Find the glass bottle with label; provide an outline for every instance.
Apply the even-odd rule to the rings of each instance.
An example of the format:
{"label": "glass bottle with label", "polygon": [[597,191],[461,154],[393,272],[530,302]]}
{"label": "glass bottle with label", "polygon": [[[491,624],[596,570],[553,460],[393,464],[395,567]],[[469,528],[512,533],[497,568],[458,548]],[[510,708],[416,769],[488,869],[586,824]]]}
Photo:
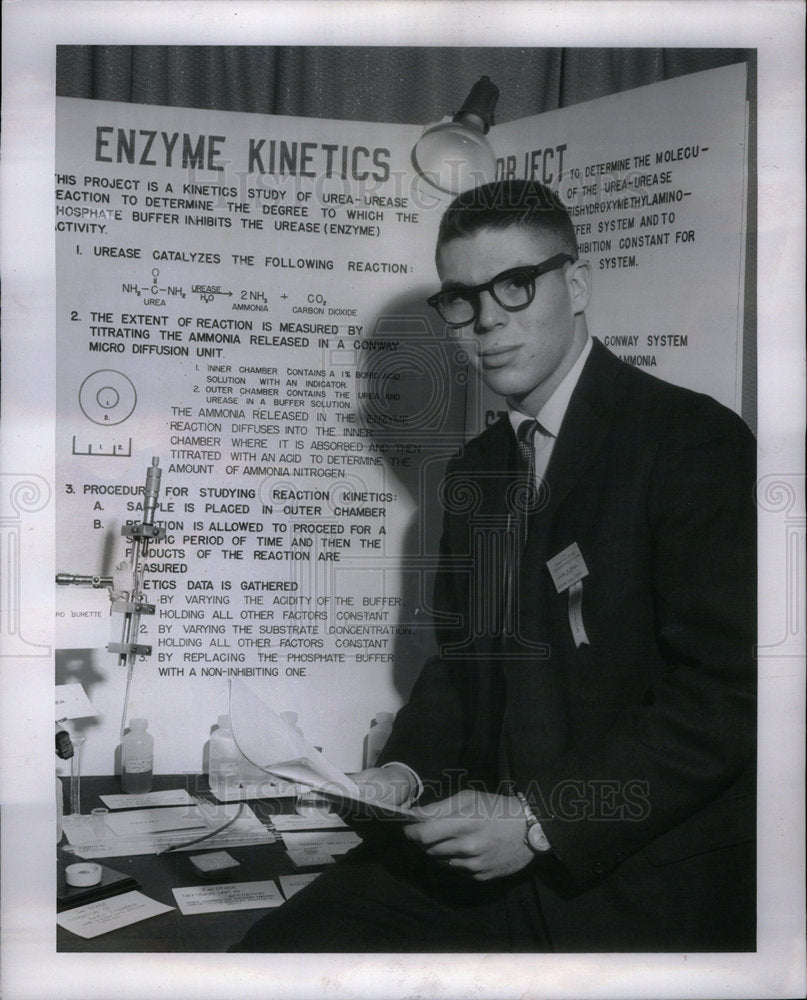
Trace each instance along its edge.
{"label": "glass bottle with label", "polygon": [[153,738],[147,731],[147,720],[140,718],[130,719],[130,729],[124,736],[122,743],[121,770],[121,787],[124,792],[132,794],[142,794],[151,791],[153,780]]}
{"label": "glass bottle with label", "polygon": [[219,715],[218,720],[218,728],[214,730],[210,737],[209,752],[209,782],[211,787],[223,785],[237,785],[241,777],[242,757],[234,738],[229,715]]}

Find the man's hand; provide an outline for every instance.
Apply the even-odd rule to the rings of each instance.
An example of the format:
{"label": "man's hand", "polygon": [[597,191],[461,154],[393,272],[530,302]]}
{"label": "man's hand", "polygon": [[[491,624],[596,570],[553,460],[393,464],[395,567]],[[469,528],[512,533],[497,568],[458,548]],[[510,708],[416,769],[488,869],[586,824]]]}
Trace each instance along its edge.
{"label": "man's hand", "polygon": [[527,866],[535,856],[525,844],[526,819],[518,798],[470,791],[463,791],[449,798],[422,808],[413,808],[412,812],[422,817],[422,821],[404,826],[404,835],[437,861],[451,866],[452,870],[469,876],[478,881],[485,881],[510,875]]}
{"label": "man's hand", "polygon": [[384,767],[373,767],[348,775],[361,787],[367,801],[382,804],[402,805],[410,800],[417,792],[417,784],[410,771],[394,763]]}

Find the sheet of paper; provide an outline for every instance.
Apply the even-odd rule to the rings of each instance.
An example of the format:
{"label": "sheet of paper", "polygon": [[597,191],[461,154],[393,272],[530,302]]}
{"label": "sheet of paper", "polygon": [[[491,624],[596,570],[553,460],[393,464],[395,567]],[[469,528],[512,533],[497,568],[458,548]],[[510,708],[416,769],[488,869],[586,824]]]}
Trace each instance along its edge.
{"label": "sheet of paper", "polygon": [[348,830],[343,832],[323,831],[312,831],[288,831],[281,835],[287,851],[300,850],[311,848],[316,848],[331,854],[343,854],[361,842],[361,838],[355,832]]}
{"label": "sheet of paper", "polygon": [[97,716],[97,712],[87,696],[81,684],[77,683],[56,685],[55,698],[55,720],[82,718]]}
{"label": "sheet of paper", "polygon": [[282,905],[284,898],[273,880],[239,883],[227,883],[179,888],[171,890],[183,915],[189,915],[220,911],[262,908]]}
{"label": "sheet of paper", "polygon": [[317,847],[308,847],[299,849],[287,850],[286,853],[291,861],[298,867],[304,868],[309,867],[318,867],[332,864],[336,861],[334,857],[324,849]]}
{"label": "sheet of paper", "polygon": [[155,806],[174,806],[193,805],[194,801],[186,789],[173,789],[161,791],[145,793],[141,795],[119,794],[103,795],[99,796],[107,808],[115,810],[120,809],[134,809]]}
{"label": "sheet of paper", "polygon": [[335,788],[352,795],[359,793],[355,782],[331,762],[296,729],[270,708],[249,688],[241,680],[230,680],[230,713],[235,741],[248,761],[273,776],[314,788]]}
{"label": "sheet of paper", "polygon": [[370,786],[357,786],[357,791],[353,793],[341,793],[333,787],[320,789],[319,794],[333,803],[334,807],[339,811],[346,811],[350,814],[359,817],[383,821],[393,821],[401,823],[409,823],[420,818],[418,814],[412,812],[409,807],[396,805],[381,801],[377,801]]}
{"label": "sheet of paper", "polygon": [[302,790],[299,785],[293,782],[278,780],[271,780],[267,775],[261,779],[245,780],[235,783],[214,784],[210,789],[218,801],[225,803],[254,799],[294,797]]}
{"label": "sheet of paper", "polygon": [[60,926],[84,938],[92,938],[140,921],[168,912],[174,908],[149,898],[139,891],[135,890],[72,909],[58,915],[57,922]]}
{"label": "sheet of paper", "polygon": [[293,814],[278,814],[271,817],[272,823],[276,830],[282,833],[297,831],[346,828],[346,824],[336,813],[325,813],[308,816]]}
{"label": "sheet of paper", "polygon": [[212,873],[237,868],[239,863],[227,851],[216,851],[216,852],[192,855],[189,859],[196,869],[200,872],[208,876]]}
{"label": "sheet of paper", "polygon": [[155,809],[134,810],[112,814],[106,817],[106,824],[116,836],[124,837],[153,834],[172,830],[181,831],[197,829],[202,833],[208,826],[205,818],[196,806],[187,806],[167,807]]}
{"label": "sheet of paper", "polygon": [[[75,856],[87,859],[155,854],[173,846],[180,851],[266,844],[276,842],[278,834],[263,825],[250,807],[245,805],[240,817],[224,831],[204,841],[203,846],[191,842],[208,830],[214,830],[236,811],[231,807],[226,810],[216,806],[210,813],[216,817],[208,826],[154,832],[147,829],[138,829],[125,835],[119,835],[110,828],[114,820],[123,819],[127,813],[106,816],[105,831],[99,834],[89,816],[69,816],[64,818],[64,830]],[[187,846],[175,846],[187,842]]]}
{"label": "sheet of paper", "polygon": [[283,875],[279,876],[280,887],[286,899],[288,899],[318,877],[322,873],[318,872],[293,875]]}

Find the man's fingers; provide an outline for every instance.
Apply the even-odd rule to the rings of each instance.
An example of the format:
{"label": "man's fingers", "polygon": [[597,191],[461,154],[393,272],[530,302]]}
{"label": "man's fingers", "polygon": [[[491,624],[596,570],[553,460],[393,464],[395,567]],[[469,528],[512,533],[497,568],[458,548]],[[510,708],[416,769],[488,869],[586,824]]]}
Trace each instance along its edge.
{"label": "man's fingers", "polygon": [[442,825],[432,821],[424,821],[415,823],[407,824],[403,828],[404,836],[412,842],[423,847],[428,848],[449,838],[453,834]]}
{"label": "man's fingers", "polygon": [[422,820],[438,819],[445,817],[466,815],[469,807],[464,792],[456,795],[421,806],[416,806],[411,809],[412,813]]}
{"label": "man's fingers", "polygon": [[403,828],[405,836],[410,840],[425,847],[430,847],[436,844],[451,840],[465,832],[468,827],[468,821],[460,817],[445,817],[437,819],[429,820],[408,824]]}
{"label": "man's fingers", "polygon": [[455,839],[450,839],[430,846],[426,851],[429,856],[436,860],[444,863],[448,863],[453,860],[459,864],[465,859],[465,851],[461,843]]}

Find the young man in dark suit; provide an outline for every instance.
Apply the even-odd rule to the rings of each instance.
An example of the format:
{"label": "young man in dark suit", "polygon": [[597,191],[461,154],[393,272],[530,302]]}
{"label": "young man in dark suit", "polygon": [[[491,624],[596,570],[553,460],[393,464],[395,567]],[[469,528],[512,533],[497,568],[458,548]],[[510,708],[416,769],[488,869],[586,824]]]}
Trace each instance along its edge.
{"label": "young man in dark suit", "polygon": [[241,949],[340,951],[711,951],[755,949],[755,529],[753,437],[739,418],[709,398],[662,382],[619,361],[588,334],[585,315],[591,288],[589,264],[579,259],[572,220],[552,192],[535,182],[509,181],[478,188],[457,198],[442,219],[436,255],[442,287],[429,301],[462,338],[485,383],[507,400],[509,414],[468,444],[448,468],[443,488],[444,527],[433,607],[440,653],[426,665],[394,728],[378,767],[356,776],[387,802],[412,803],[421,821],[373,832],[359,849],[253,929]]}

